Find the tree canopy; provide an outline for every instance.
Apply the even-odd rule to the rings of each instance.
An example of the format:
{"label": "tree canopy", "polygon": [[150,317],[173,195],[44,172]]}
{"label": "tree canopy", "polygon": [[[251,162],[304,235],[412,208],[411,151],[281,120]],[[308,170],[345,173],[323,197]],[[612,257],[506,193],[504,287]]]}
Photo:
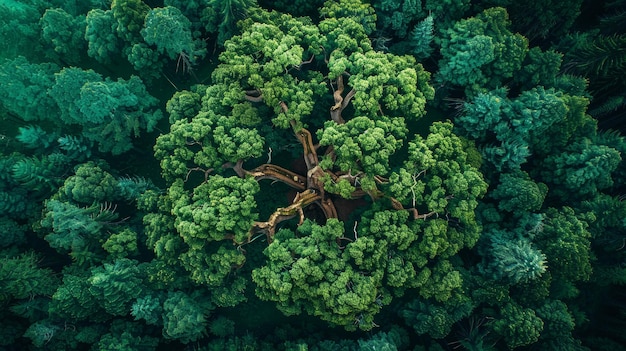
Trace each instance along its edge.
{"label": "tree canopy", "polygon": [[624,203],[624,90],[625,2],[469,0],[299,1],[235,0],[88,0],[84,1],[0,0],[0,197],[0,349],[15,350],[387,350],[619,350],[626,343],[624,309],[626,207]]}

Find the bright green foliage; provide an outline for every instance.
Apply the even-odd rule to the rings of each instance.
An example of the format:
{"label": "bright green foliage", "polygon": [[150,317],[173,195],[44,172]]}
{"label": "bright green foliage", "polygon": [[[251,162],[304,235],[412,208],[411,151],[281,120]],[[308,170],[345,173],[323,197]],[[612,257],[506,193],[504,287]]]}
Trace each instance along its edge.
{"label": "bright green foliage", "polygon": [[[212,76],[215,83],[225,84],[228,90],[223,93],[223,98],[213,102],[209,100],[210,105],[214,105],[221,110],[225,108],[234,112],[236,107],[244,102],[244,91],[255,90],[261,93],[263,103],[277,113],[273,123],[282,128],[289,128],[289,119],[300,121],[311,113],[316,97],[325,91],[321,74],[307,70],[300,72],[296,69],[312,56],[321,54],[322,38],[317,27],[307,23],[285,17],[281,24],[285,29],[273,24],[254,23],[239,36],[234,37],[225,44],[225,52],[220,55],[221,64],[217,67]],[[288,105],[289,111],[281,114],[280,101]],[[261,52],[262,57],[255,58]]]}
{"label": "bright green foliage", "polygon": [[318,133],[319,142],[321,146],[332,145],[335,151],[336,159],[332,160],[328,159],[322,162],[322,167],[328,169],[335,167],[344,172],[351,172],[355,174],[362,170],[365,177],[369,177],[369,183],[373,182],[372,176],[385,175],[390,171],[389,158],[402,146],[402,140],[406,132],[403,121],[392,122],[374,121],[365,117],[356,117],[343,124],[338,124],[333,121],[325,122],[325,128]]}
{"label": "bright green foliage", "polygon": [[370,330],[374,325],[374,317],[386,302],[380,296],[386,292],[380,287],[380,274],[366,275],[358,273],[358,268],[351,266],[343,256],[337,240],[343,237],[343,224],[335,219],[329,219],[325,225],[321,226],[307,220],[298,229],[298,238],[291,230],[283,229],[277,233],[274,241],[263,251],[268,259],[267,264],[253,271],[252,278],[256,285],[256,294],[263,300],[275,301],[279,310],[287,315],[297,315],[304,312],[336,325],[340,325],[349,330],[361,329]]}
{"label": "bright green foliage", "polygon": [[93,9],[87,13],[86,20],[85,39],[88,44],[88,55],[93,58],[102,63],[110,63],[112,55],[119,53],[121,44],[116,34],[117,23],[111,10],[104,11],[100,9]]}
{"label": "bright green foliage", "polygon": [[148,213],[143,217],[144,226],[144,230],[146,238],[146,246],[155,252],[157,259],[176,262],[178,261],[177,253],[182,249],[183,244],[182,239],[175,231],[174,224],[174,220],[171,216],[167,216],[163,214],[155,213]]}
{"label": "bright green foliage", "polygon": [[112,175],[95,162],[91,161],[78,165],[75,169],[74,175],[66,178],[65,182],[60,190],[67,198],[75,202],[89,205],[95,202],[101,203],[107,201],[111,201],[117,198],[118,188],[118,182]]}
{"label": "bright green foliage", "polygon": [[80,60],[80,56],[86,47],[86,42],[84,37],[85,33],[86,24],[84,16],[73,16],[60,8],[54,9],[47,9],[41,18],[40,22],[42,29],[42,38],[48,45],[52,47],[54,53],[53,57],[59,56],[63,61],[73,64],[77,64]]}
{"label": "bright green foliage", "polygon": [[441,53],[443,57],[439,62],[440,71],[438,79],[458,86],[465,87],[468,93],[480,91],[479,87],[491,89],[501,86],[505,80],[512,77],[515,72],[519,70],[528,50],[528,40],[521,35],[511,33],[509,29],[510,25],[507,12],[504,8],[492,8],[483,11],[474,17],[458,21],[453,27],[445,31],[441,44]]}
{"label": "bright green foliage", "polygon": [[3,255],[0,259],[0,307],[9,303],[14,299],[27,299],[30,297],[40,295],[51,295],[54,291],[58,283],[51,270],[38,267],[38,257],[31,253],[26,253],[17,257],[8,257]]}
{"label": "bright green foliage", "polygon": [[119,232],[111,234],[102,246],[110,255],[113,258],[118,258],[131,257],[135,256],[139,253],[137,243],[137,233],[129,228],[127,228]]}
{"label": "bright green foliage", "polygon": [[88,279],[89,285],[89,291],[97,300],[107,313],[118,316],[125,316],[129,313],[132,302],[143,294],[144,287],[141,269],[137,265],[137,261],[124,258],[120,258],[111,263],[105,263],[101,266],[96,267],[91,270],[91,275]]}
{"label": "bright green foliage", "polygon": [[172,125],[169,133],[159,137],[155,146],[155,156],[160,159],[164,177],[170,181],[176,178],[187,180],[192,171],[200,171],[205,172],[205,176],[213,170],[218,171],[224,163],[229,161],[234,163],[240,159],[246,159],[260,156],[263,151],[263,139],[256,129],[238,127],[235,118],[215,114],[211,112],[201,112],[190,121],[183,119],[177,121]]}
{"label": "bright green foliage", "polygon": [[191,22],[182,13],[178,8],[169,6],[161,8],[155,8],[150,10],[145,18],[145,26],[140,32],[146,43],[156,46],[159,52],[167,54],[170,59],[175,59],[181,56],[186,57],[191,64],[195,61],[197,52],[197,44],[193,39],[191,29]]}
{"label": "bright green foliage", "polygon": [[322,18],[334,18],[349,17],[359,19],[360,23],[363,27],[367,36],[376,30],[376,15],[373,7],[372,7],[367,3],[363,3],[359,0],[340,0],[338,1],[326,1],[319,11]]}
{"label": "bright green foliage", "polygon": [[250,178],[243,179],[238,177],[224,177],[217,175],[210,177],[208,181],[194,188],[193,194],[185,196],[182,180],[176,181],[170,189],[170,196],[175,200],[172,213],[176,218],[176,228],[185,241],[192,247],[201,246],[204,241],[209,240],[218,241],[230,239],[241,244],[247,236],[253,221],[257,219],[256,206],[253,195],[260,190],[257,182]]}
{"label": "bright green foliage", "polygon": [[449,260],[439,260],[430,268],[424,269],[430,273],[430,277],[426,280],[424,285],[419,289],[420,296],[426,299],[433,299],[438,302],[444,302],[453,305],[457,294],[462,287],[463,281],[460,273]]}
{"label": "bright green foliage", "polygon": [[12,60],[4,60],[0,65],[0,77],[4,83],[0,85],[0,104],[8,111],[27,122],[48,119],[50,114],[57,114],[58,108],[53,100],[48,95],[47,90],[54,84],[54,72],[58,71],[59,67],[52,63],[43,63],[37,64],[31,63],[21,55]]}
{"label": "bright green foliage", "polygon": [[418,119],[425,114],[425,105],[427,100],[431,100],[434,96],[434,89],[429,84],[430,74],[424,71],[421,65],[416,63],[414,58],[410,56],[400,56],[372,51],[364,53],[356,52],[349,57],[350,62],[347,67],[342,67],[342,60],[332,60],[335,56],[331,55],[329,62],[330,75],[344,73],[337,69],[337,65],[345,69],[351,74],[349,83],[356,91],[354,99],[355,116],[366,116],[375,120],[381,112],[390,116],[406,117],[408,119]]}
{"label": "bright green foliage", "polygon": [[167,297],[163,303],[163,336],[167,339],[177,339],[184,343],[188,343],[203,337],[206,332],[207,319],[211,306],[205,302],[203,297],[196,293],[190,295],[181,291],[168,292]]}
{"label": "bright green foliage", "polygon": [[[486,184],[477,170],[467,162],[467,154],[464,149],[464,145],[460,138],[452,133],[452,124],[437,122],[430,127],[430,134],[425,138],[417,134],[413,141],[409,142],[408,157],[401,169],[390,176],[389,191],[397,200],[406,205],[417,208],[421,214],[427,214],[448,220],[454,219],[459,222],[459,229],[464,227],[465,237],[457,244],[472,246],[476,242],[478,230],[476,226],[473,211],[477,204],[477,198],[481,197],[486,191]],[[449,246],[453,252],[458,249],[456,240],[451,240]],[[450,234],[462,232],[453,227]]]}
{"label": "bright green foliage", "polygon": [[535,183],[524,171],[520,171],[513,173],[505,173],[501,175],[498,185],[493,190],[490,194],[498,203],[498,209],[514,213],[525,211],[536,211],[540,209],[546,196],[548,189],[546,185],[542,183]]}
{"label": "bright green foliage", "polygon": [[491,325],[494,331],[503,337],[503,340],[510,349],[531,344],[537,341],[543,329],[544,325],[543,321],[537,316],[534,310],[520,306],[514,303],[510,302],[504,305],[500,310],[501,316],[495,320]]}
{"label": "bright green foliage", "polygon": [[198,86],[198,92],[194,91],[178,91],[167,101],[166,108],[166,112],[168,113],[170,125],[179,120],[191,120],[199,111],[201,99],[201,86]]}
{"label": "bright green foliage", "polygon": [[[237,287],[241,285],[240,281],[229,280],[229,275],[238,267],[243,265],[246,258],[240,251],[236,250],[228,244],[218,245],[216,251],[212,248],[202,248],[192,247],[186,252],[180,256],[180,260],[184,268],[188,270],[190,274],[190,279],[200,284],[204,284],[219,289],[223,287],[234,289],[230,292],[233,296],[220,296],[217,294],[213,294],[212,298],[216,300],[216,304],[220,305],[230,305],[232,301],[239,301],[244,300],[244,296],[235,296],[243,291],[237,291]],[[220,299],[224,303],[217,303]]]}

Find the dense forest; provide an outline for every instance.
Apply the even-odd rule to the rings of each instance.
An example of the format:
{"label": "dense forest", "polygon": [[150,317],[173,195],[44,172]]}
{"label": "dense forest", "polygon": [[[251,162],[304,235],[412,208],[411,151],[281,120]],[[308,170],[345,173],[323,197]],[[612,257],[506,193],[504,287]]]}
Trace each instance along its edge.
{"label": "dense forest", "polygon": [[473,350],[612,351],[626,348],[626,161],[626,123],[626,0],[554,0],[97,0],[0,0],[0,350],[99,350],[138,351],[169,350]]}

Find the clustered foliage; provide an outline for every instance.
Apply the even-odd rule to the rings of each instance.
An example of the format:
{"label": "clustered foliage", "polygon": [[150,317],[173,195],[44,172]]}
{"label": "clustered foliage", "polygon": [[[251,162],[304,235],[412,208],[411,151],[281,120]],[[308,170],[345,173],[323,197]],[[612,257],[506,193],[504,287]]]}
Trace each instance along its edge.
{"label": "clustered foliage", "polygon": [[426,0],[377,1],[135,0],[0,0],[0,117],[0,284],[0,350],[152,350],[171,349],[222,350],[618,350],[626,343],[624,309],[626,206],[623,202],[626,142],[620,131],[626,108],[625,1],[607,1],[590,13],[590,1]]}

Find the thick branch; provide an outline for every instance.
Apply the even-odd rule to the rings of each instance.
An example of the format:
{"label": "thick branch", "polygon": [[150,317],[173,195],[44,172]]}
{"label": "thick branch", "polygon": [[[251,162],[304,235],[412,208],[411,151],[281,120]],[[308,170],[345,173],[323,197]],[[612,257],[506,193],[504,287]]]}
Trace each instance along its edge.
{"label": "thick branch", "polygon": [[243,178],[247,176],[252,176],[256,181],[264,179],[269,179],[279,181],[297,190],[302,191],[306,189],[306,177],[300,175],[294,172],[272,164],[263,164],[250,171],[243,169],[243,162],[241,159],[232,167],[239,177]]}
{"label": "thick branch", "polygon": [[351,89],[345,97],[342,96],[344,89],[343,77],[341,74],[337,79],[337,90],[334,91],[333,96],[335,104],[330,108],[331,119],[338,124],[342,124],[346,122],[341,115],[342,111],[346,108],[356,92],[354,89]]}
{"label": "thick branch", "polygon": [[292,204],[284,208],[279,208],[271,215],[267,221],[263,222],[256,222],[254,223],[249,235],[249,241],[253,232],[266,232],[268,243],[271,243],[276,230],[276,226],[280,223],[299,215],[300,218],[299,225],[304,221],[304,217],[303,208],[318,201],[322,200],[320,195],[313,190],[308,189],[298,193],[294,199]]}
{"label": "thick branch", "polygon": [[263,100],[263,96],[260,90],[256,89],[254,90],[249,90],[245,91],[245,96],[244,96],[247,101],[254,102],[262,102]]}

